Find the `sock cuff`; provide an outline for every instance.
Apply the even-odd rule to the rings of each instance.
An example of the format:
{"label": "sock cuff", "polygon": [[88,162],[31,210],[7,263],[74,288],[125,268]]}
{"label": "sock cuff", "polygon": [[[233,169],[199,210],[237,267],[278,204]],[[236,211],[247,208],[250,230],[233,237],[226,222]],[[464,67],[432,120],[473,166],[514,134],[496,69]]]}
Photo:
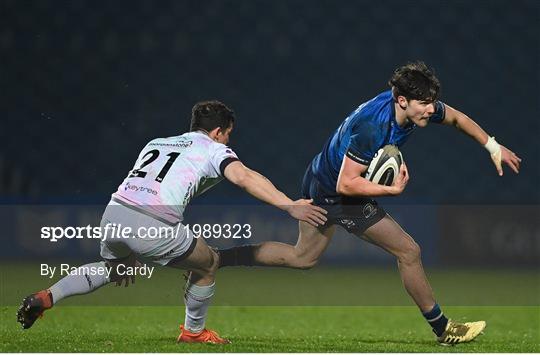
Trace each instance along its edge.
{"label": "sock cuff", "polygon": [[214,295],[215,287],[215,283],[214,281],[211,285],[203,286],[196,285],[188,282],[187,286],[186,287],[186,294],[189,294],[195,298],[200,300],[204,300],[210,298]]}
{"label": "sock cuff", "polygon": [[443,312],[441,311],[440,306],[436,303],[430,312],[423,313],[423,315],[428,322],[432,322],[437,320],[441,318],[443,316]]}
{"label": "sock cuff", "polygon": [[65,297],[63,291],[62,293],[62,289],[56,284],[54,284],[47,290],[50,292],[52,300],[52,303],[53,305],[60,300]]}

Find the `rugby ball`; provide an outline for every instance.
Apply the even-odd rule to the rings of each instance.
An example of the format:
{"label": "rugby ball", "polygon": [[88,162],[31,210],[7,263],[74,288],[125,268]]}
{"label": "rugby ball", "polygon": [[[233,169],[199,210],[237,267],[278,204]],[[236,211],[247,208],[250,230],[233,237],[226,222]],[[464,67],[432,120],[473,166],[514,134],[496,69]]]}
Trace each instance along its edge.
{"label": "rugby ball", "polygon": [[365,178],[372,182],[377,184],[389,186],[393,184],[398,175],[400,167],[403,162],[403,157],[398,148],[394,145],[386,145],[377,152],[368,167]]}

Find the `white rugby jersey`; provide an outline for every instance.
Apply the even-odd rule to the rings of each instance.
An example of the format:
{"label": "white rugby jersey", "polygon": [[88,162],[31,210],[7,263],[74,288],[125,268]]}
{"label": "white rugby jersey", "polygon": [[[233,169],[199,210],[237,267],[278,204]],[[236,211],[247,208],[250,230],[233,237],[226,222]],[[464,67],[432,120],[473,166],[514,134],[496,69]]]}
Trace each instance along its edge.
{"label": "white rugby jersey", "polygon": [[140,153],[134,166],[112,197],[118,202],[139,207],[150,214],[174,224],[183,221],[183,211],[192,198],[205,192],[223,179],[223,171],[229,163],[238,159],[232,149],[223,144],[214,141],[204,132],[189,132],[178,136],[155,139],[149,142]]}

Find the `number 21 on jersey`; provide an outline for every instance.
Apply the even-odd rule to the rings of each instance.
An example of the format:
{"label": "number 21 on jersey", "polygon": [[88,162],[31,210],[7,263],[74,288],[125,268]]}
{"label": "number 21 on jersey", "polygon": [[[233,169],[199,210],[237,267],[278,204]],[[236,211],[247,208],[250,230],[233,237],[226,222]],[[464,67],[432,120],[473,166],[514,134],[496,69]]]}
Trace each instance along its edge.
{"label": "number 21 on jersey", "polygon": [[[156,160],[160,154],[160,150],[155,149],[148,152],[143,156],[142,161],[139,167],[132,170],[128,177],[130,178],[134,177],[145,178],[148,173],[142,169],[144,168]],[[165,177],[174,162],[180,154],[179,152],[172,152],[168,154],[167,153],[168,159],[154,180],[161,183]]]}

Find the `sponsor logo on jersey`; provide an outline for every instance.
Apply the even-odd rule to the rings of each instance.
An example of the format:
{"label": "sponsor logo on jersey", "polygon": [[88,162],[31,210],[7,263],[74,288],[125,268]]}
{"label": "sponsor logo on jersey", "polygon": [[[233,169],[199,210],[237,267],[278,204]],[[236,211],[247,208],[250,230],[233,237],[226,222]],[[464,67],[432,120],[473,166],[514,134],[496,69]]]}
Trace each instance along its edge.
{"label": "sponsor logo on jersey", "polygon": [[187,140],[185,141],[179,141],[172,143],[161,143],[155,142],[148,144],[151,146],[165,146],[178,147],[185,148],[190,147],[193,143],[193,141]]}
{"label": "sponsor logo on jersey", "polygon": [[158,193],[157,191],[147,187],[138,186],[127,182],[125,186],[124,185],[124,190],[126,191],[128,190],[138,192],[145,192],[149,193],[153,195],[157,195]]}

